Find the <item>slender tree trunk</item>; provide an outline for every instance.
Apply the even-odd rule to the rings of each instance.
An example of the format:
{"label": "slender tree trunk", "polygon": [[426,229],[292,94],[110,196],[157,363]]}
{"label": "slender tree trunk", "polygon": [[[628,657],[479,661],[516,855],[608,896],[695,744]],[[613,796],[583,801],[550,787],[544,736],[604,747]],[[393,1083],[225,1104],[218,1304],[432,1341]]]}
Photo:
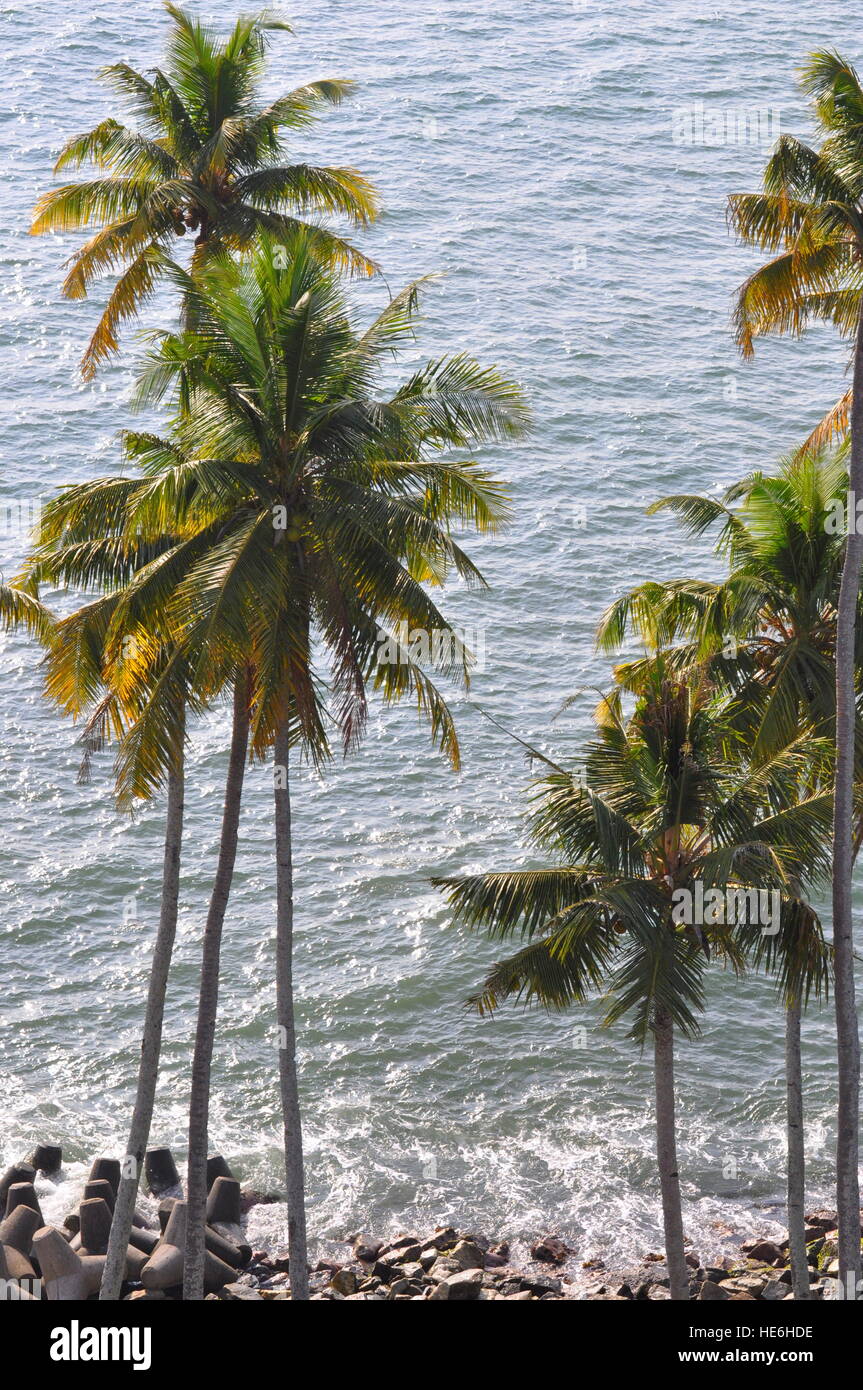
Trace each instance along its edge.
{"label": "slender tree trunk", "polygon": [[786,1006],[785,1060],[787,1097],[787,1213],[793,1294],[796,1300],[810,1300],[810,1281],[805,1238],[805,1155],[803,1117],[803,1094],[801,1048],[801,1005],[799,999]]}
{"label": "slender tree trunk", "polygon": [[839,1098],[837,1121],[837,1169],[838,1253],[843,1293],[855,1295],[861,1275],[859,1164],[859,1094],[860,1062],[859,1035],[855,996],[852,902],[853,849],[852,830],[856,707],[855,672],[855,632],[863,547],[863,536],[857,532],[855,503],[863,496],[863,312],[857,330],[854,368],[851,425],[849,521],[838,608],[836,647],[836,761],[833,838],[833,931]]}
{"label": "slender tree trunk", "polygon": [[119,1300],[140,1178],[153,1115],[161,1049],[165,997],[177,926],[181,848],[184,810],[184,751],[181,746],[177,763],[168,774],[166,823],[160,915],[151,965],[135,1102],[121,1179],[113,1215],[106,1261],[101,1283],[100,1300]]}
{"label": "slender tree trunk", "polygon": [[290,1284],[292,1300],[306,1300],[309,1296],[303,1148],[298,1087],[293,991],[293,881],[291,813],[289,778],[289,729],[286,721],[280,726],[275,740],[274,779],[277,879],[277,909],[276,972],[280,1086],[283,1115],[288,1218]]}
{"label": "slender tree trunk", "polygon": [[249,680],[245,673],[237,679],[234,690],[232,730],[218,862],[204,934],[202,968],[192,1073],[189,1120],[186,1231],[183,1292],[184,1301],[203,1299],[205,1247],[204,1230],[207,1193],[206,1168],[211,1064],[218,1005],[221,936],[231,885],[236,855],[240,812],[249,733]]}
{"label": "slender tree trunk", "polygon": [[658,1009],[654,1025],[657,1153],[662,1200],[667,1266],[671,1299],[681,1301],[689,1300],[689,1272],[685,1256],[681,1200],[676,1148],[673,1041],[673,1022],[667,1011]]}

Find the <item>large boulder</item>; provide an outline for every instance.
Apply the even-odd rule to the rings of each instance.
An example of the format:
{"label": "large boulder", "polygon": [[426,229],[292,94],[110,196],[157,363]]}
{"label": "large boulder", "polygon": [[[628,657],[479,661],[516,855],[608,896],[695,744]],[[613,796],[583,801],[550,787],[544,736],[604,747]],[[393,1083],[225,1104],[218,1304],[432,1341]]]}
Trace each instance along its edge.
{"label": "large boulder", "polygon": [[448,1292],[445,1296],[449,1301],[456,1301],[477,1300],[483,1285],[483,1275],[480,1269],[467,1269],[452,1275],[445,1281]]}
{"label": "large boulder", "polygon": [[546,1235],[532,1246],[530,1253],[532,1259],[541,1262],[559,1265],[563,1263],[571,1252],[564,1242],[560,1238],[553,1235]]}

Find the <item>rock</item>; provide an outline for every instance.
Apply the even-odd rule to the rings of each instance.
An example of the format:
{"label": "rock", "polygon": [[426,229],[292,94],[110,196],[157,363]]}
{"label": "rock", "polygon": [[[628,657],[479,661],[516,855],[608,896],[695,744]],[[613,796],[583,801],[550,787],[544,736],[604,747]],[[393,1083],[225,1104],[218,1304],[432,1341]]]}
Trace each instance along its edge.
{"label": "rock", "polygon": [[783,1300],[788,1294],[788,1284],[778,1279],[768,1281],[761,1294],[761,1298],[767,1301],[776,1301]]}
{"label": "rock", "polygon": [[246,1214],[254,1205],[277,1203],[285,1199],[279,1193],[264,1193],[258,1190],[243,1188],[241,1192],[241,1206],[242,1214]]}
{"label": "rock", "polygon": [[420,1246],[421,1242],[414,1236],[402,1234],[382,1246],[380,1252],[380,1257],[392,1252],[410,1249],[416,1246]]}
{"label": "rock", "polygon": [[394,1299],[407,1298],[422,1297],[422,1286],[416,1282],[412,1281],[405,1277],[401,1277],[393,1282],[390,1287],[390,1297]]}
{"label": "rock", "polygon": [[701,1285],[698,1294],[698,1301],[725,1301],[729,1299],[729,1294],[723,1286],[723,1284],[716,1283],[711,1280],[705,1280]]}
{"label": "rock", "polygon": [[[485,1255],[478,1245],[468,1240],[461,1240],[452,1250],[447,1252],[447,1258],[453,1262],[462,1270],[475,1269],[483,1269],[485,1262]],[[421,1251],[417,1247],[417,1255],[413,1258],[418,1258]]]}
{"label": "rock", "polygon": [[745,1275],[727,1279],[724,1283],[724,1287],[729,1294],[743,1293],[749,1296],[757,1297],[767,1285],[768,1280],[766,1276]]}
{"label": "rock", "polygon": [[217,1177],[223,1177],[233,1179],[234,1176],[227,1162],[222,1155],[218,1154],[209,1155],[206,1162],[206,1179],[208,1193]]}
{"label": "rock", "polygon": [[560,1280],[552,1277],[537,1275],[525,1274],[521,1276],[521,1290],[526,1290],[539,1296],[546,1293],[560,1294],[561,1290]]}
{"label": "rock", "polygon": [[121,1165],[118,1159],[99,1157],[92,1163],[88,1181],[107,1180],[111,1185],[116,1198],[121,1176]]}
{"label": "rock", "polygon": [[228,1283],[221,1286],[217,1292],[217,1298],[229,1301],[263,1301],[261,1294],[257,1289],[238,1283]]}
{"label": "rock", "polygon": [[557,1237],[552,1235],[547,1235],[533,1245],[530,1250],[531,1258],[539,1262],[557,1264],[563,1263],[567,1257],[571,1253],[565,1243]]}
{"label": "rock", "polygon": [[458,1233],[451,1227],[435,1228],[434,1233],[425,1240],[424,1247],[433,1247],[439,1250],[447,1249],[455,1245],[459,1241]]}
{"label": "rock", "polygon": [[356,1274],[351,1270],[346,1268],[340,1270],[333,1275],[330,1281],[330,1285],[335,1291],[347,1296],[355,1294],[358,1289],[358,1282]]}
{"label": "rock", "polygon": [[835,1213],[820,1211],[805,1216],[805,1222],[808,1227],[816,1227],[825,1234],[837,1230],[837,1218]]}
{"label": "rock", "polygon": [[27,1162],[35,1169],[48,1177],[52,1177],[58,1173],[62,1165],[62,1149],[59,1145],[43,1144],[38,1144]]}
{"label": "rock", "polygon": [[509,1252],[508,1245],[497,1250],[492,1249],[485,1252],[485,1266],[488,1268],[500,1268],[508,1266]]}
{"label": "rock", "polygon": [[353,1246],[353,1252],[355,1259],[367,1263],[372,1263],[376,1262],[383,1248],[381,1243],[370,1242],[361,1237],[357,1238]]}
{"label": "rock", "polygon": [[[429,1277],[436,1282],[442,1279],[447,1279],[453,1274],[461,1272],[461,1267],[449,1258],[439,1256],[435,1263],[428,1272]],[[377,1266],[375,1271],[377,1274]]]}
{"label": "rock", "polygon": [[171,1150],[165,1146],[149,1148],[145,1154],[144,1167],[145,1180],[151,1193],[156,1196],[171,1192],[182,1191],[179,1176]]}
{"label": "rock", "polygon": [[777,1262],[784,1264],[785,1259],[781,1250],[775,1243],[768,1241],[763,1241],[757,1243],[748,1250],[749,1258],[774,1266]]}
{"label": "rock", "polygon": [[240,1184],[236,1179],[219,1175],[215,1180],[207,1198],[206,1213],[207,1222],[211,1224],[220,1223],[239,1226],[241,1221]]}
{"label": "rock", "polygon": [[447,1296],[450,1301],[476,1300],[482,1287],[482,1271],[477,1269],[467,1269],[451,1275],[446,1281],[448,1292]]}
{"label": "rock", "polygon": [[5,1218],[8,1218],[19,1205],[23,1205],[32,1209],[38,1215],[40,1227],[45,1224],[34,1186],[32,1182],[19,1182],[11,1185],[8,1190],[6,1199]]}

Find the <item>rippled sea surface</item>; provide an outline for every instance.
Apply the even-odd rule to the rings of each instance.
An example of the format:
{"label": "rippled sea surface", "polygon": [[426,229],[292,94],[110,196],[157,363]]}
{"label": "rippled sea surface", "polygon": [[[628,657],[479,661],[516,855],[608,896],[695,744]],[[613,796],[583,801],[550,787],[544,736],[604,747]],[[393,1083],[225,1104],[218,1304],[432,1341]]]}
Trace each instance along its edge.
{"label": "rippled sea surface", "polygon": [[[645,505],[670,490],[717,490],[797,444],[843,388],[845,351],[826,330],[802,342],[765,343],[750,366],[738,361],[729,328],[732,290],[754,261],[725,232],[726,193],[754,187],[767,149],[757,143],[679,144],[679,110],[762,113],[762,133],[809,132],[793,70],[819,44],[853,51],[839,2],[727,4],[474,0],[437,5],[295,0],[295,37],[274,40],[268,83],[272,94],[323,75],[356,78],[358,97],[298,143],[297,157],[358,165],[380,185],[387,213],[365,243],[384,265],[389,288],[438,270],[416,356],[464,349],[513,373],[530,393],[538,425],[530,443],[485,454],[510,483],[517,519],[507,536],[472,548],[493,586],[486,596],[452,591],[449,611],[485,632],[486,660],[468,698],[455,697],[465,764],[457,777],[435,755],[410,711],[375,712],[363,752],[322,779],[307,770],[296,775],[297,981],[311,1229],[320,1242],[446,1220],[518,1239],[554,1228],[580,1251],[621,1261],[662,1243],[652,1162],[651,1067],[620,1029],[599,1030],[600,1005],[562,1018],[512,1011],[483,1022],[463,1008],[495,948],[449,926],[429,875],[529,863],[522,820],[530,775],[517,746],[479,711],[573,762],[590,727],[591,693],[555,721],[566,695],[606,680],[591,637],[606,603],[640,578],[712,573],[712,561]],[[110,756],[79,786],[74,732],[43,701],[35,650],[22,636],[0,637],[0,1010],[0,1158],[19,1158],[38,1138],[64,1144],[71,1187],[45,1197],[59,1211],[95,1151],[120,1152],[130,1107],[161,860],[162,804],[127,819],[112,809]],[[0,242],[0,505],[47,497],[58,484],[115,471],[139,343],[127,332],[122,358],[85,387],[75,369],[103,296],[75,303],[60,298],[61,266],[75,239],[27,237],[28,218],[62,141],[115,109],[94,73],[121,57],[144,69],[157,63],[166,23],[157,0],[33,3],[0,7],[4,76]],[[720,1247],[725,1233],[781,1220],[783,1135],[782,1014],[767,982],[715,976],[702,1040],[678,1049],[678,1083],[687,1233],[703,1249]],[[211,1138],[247,1180],[265,1189],[280,1183],[276,1054],[273,1044],[273,860],[270,775],[250,771],[234,893],[226,926]],[[153,1139],[182,1155],[200,936],[214,866],[228,714],[218,709],[193,733],[180,925]],[[811,1203],[830,1200],[834,1048],[829,1010],[812,1011],[805,1028]],[[8,577],[23,556],[24,539],[7,525],[0,541],[0,563]],[[258,1208],[258,1235],[280,1238],[283,1208]],[[151,306],[146,323],[170,325],[177,308],[168,296]],[[358,297],[361,315],[386,298],[381,284]]]}

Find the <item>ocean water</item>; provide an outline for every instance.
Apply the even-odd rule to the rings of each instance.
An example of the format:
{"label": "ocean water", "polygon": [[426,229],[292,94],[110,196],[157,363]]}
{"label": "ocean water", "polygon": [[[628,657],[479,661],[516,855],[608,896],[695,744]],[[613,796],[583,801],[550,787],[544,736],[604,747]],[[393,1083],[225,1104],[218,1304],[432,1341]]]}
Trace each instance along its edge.
{"label": "ocean water", "polygon": [[[390,289],[435,271],[416,358],[467,349],[523,382],[537,417],[532,441],[483,454],[510,482],[516,518],[507,536],[472,546],[492,586],[488,594],[449,593],[449,612],[484,632],[485,662],[468,696],[454,696],[465,763],[456,777],[433,751],[410,710],[375,711],[363,751],[325,776],[298,771],[295,794],[298,932],[296,973],[311,1232],[322,1250],[359,1229],[382,1234],[447,1221],[520,1241],[554,1229],[579,1252],[620,1265],[662,1243],[653,1160],[650,1065],[620,1028],[601,1030],[599,1005],[559,1018],[514,1010],[480,1021],[463,1008],[496,948],[450,926],[430,875],[530,863],[523,818],[531,775],[516,745],[481,712],[560,757],[577,761],[607,664],[593,654],[593,630],[608,601],[642,577],[713,573],[712,560],[644,506],[669,490],[719,489],[795,446],[842,390],[847,352],[826,329],[801,342],[765,342],[751,365],[738,361],[729,326],[733,289],[755,260],[726,234],[725,195],[753,187],[776,129],[809,132],[794,69],[812,47],[835,44],[854,57],[839,0],[707,4],[483,0],[405,6],[364,0],[294,0],[295,37],[274,39],[268,83],[273,94],[316,76],[355,77],[357,98],[298,141],[297,157],[358,165],[381,187],[386,215],[362,241],[382,262]],[[121,1152],[130,1107],[161,860],[162,804],[147,805],[132,821],[112,809],[110,757],[79,787],[74,730],[44,703],[35,649],[15,634],[0,638],[0,1159],[17,1159],[38,1139],[63,1143],[68,1176],[59,1190],[42,1189],[49,1216],[66,1210],[95,1152]],[[20,515],[59,485],[115,470],[139,343],[127,332],[122,357],[85,386],[75,369],[103,296],[75,304],[60,298],[61,265],[76,239],[28,237],[29,213],[63,140],[115,109],[94,73],[119,57],[145,68],[157,63],[166,23],[158,2],[19,3],[0,6],[5,99],[1,126],[4,214],[0,223],[0,503]],[[702,1038],[677,1053],[686,1233],[706,1253],[781,1221],[783,1184],[782,1014],[768,981],[714,976]],[[249,1182],[266,1189],[280,1184],[278,1095],[273,1026],[273,853],[269,772],[249,771],[235,886],[225,933],[210,1140]],[[228,713],[218,709],[193,731],[180,921],[153,1138],[182,1156],[200,935],[215,860]],[[811,1205],[830,1202],[835,1086],[831,1012],[814,1009],[804,1024]],[[7,521],[0,537],[0,564],[8,577],[23,557],[23,534]],[[285,1211],[277,1204],[253,1213],[254,1237],[280,1241]],[[358,313],[367,315],[387,294],[383,283],[358,291]],[[176,308],[166,295],[147,313],[148,324],[171,324]],[[559,719],[562,699],[582,687],[587,692]]]}

